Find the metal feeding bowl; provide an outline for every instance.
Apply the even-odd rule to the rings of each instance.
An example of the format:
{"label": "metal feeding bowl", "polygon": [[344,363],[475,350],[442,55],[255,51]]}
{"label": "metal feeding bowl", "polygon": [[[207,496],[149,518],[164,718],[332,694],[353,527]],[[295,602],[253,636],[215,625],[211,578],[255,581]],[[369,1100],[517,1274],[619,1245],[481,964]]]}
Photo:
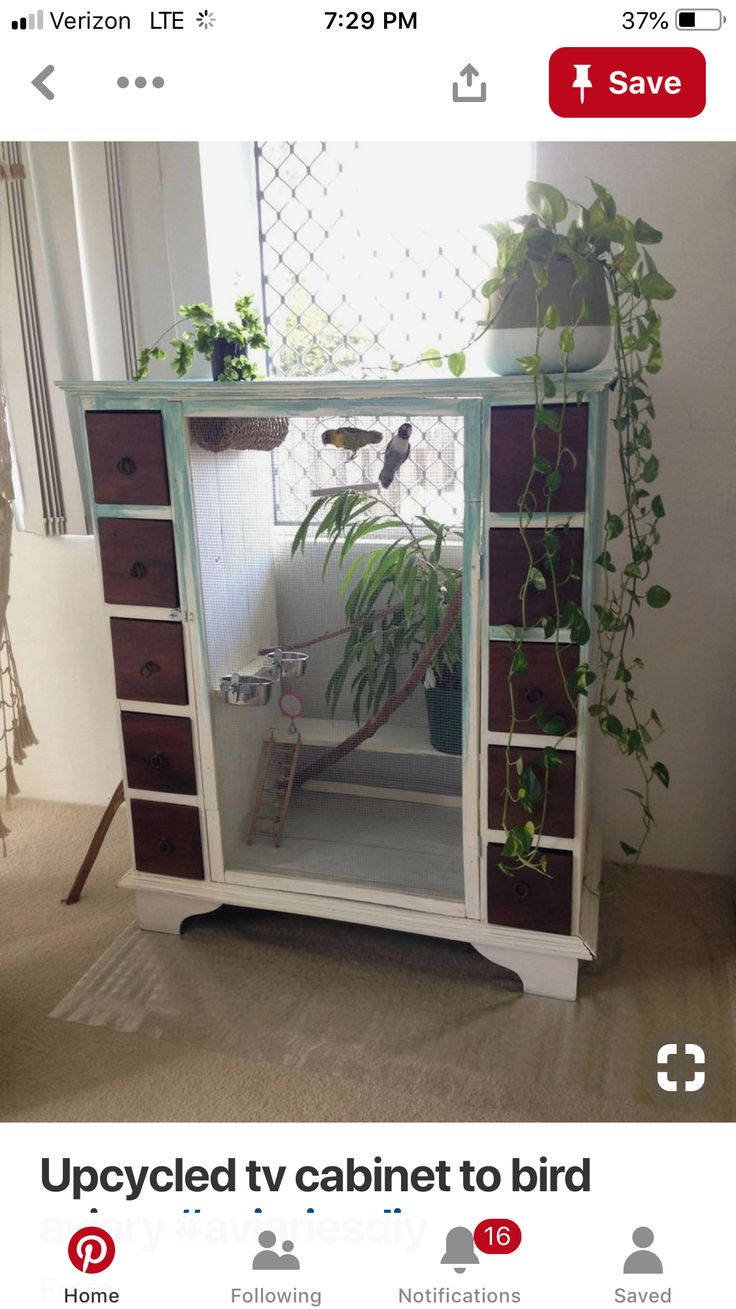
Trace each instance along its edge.
{"label": "metal feeding bowl", "polygon": [[292,678],[304,676],[309,659],[309,655],[305,653],[297,651],[282,651],[280,669],[282,678]]}
{"label": "metal feeding bowl", "polygon": [[267,677],[238,674],[233,674],[220,680],[220,690],[222,697],[231,705],[251,707],[257,707],[267,705],[271,697],[273,686],[273,680]]}

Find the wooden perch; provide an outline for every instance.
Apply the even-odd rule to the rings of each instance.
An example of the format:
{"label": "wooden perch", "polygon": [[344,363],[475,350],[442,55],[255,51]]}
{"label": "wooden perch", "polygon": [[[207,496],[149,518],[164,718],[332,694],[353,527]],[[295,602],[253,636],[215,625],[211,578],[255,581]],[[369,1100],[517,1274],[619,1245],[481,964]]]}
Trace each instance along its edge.
{"label": "wooden perch", "polygon": [[403,609],[403,602],[381,610],[372,612],[361,619],[342,628],[327,632],[317,637],[303,641],[285,642],[280,647],[269,647],[263,648],[258,651],[259,656],[269,655],[276,649],[300,651],[347,633],[368,623],[374,623]]}
{"label": "wooden perch", "polygon": [[318,488],[310,492],[311,498],[316,498],[336,493],[353,492],[369,492],[379,489],[379,482],[365,482],[342,486],[334,486]]}
{"label": "wooden perch", "polygon": [[319,759],[298,772],[295,781],[296,786],[300,786],[322,773],[374,735],[409,697],[423,678],[436,655],[452,631],[460,616],[462,600],[462,591],[459,586],[448,606],[442,623],[420,654],[408,677],[374,716],[354,733]]}

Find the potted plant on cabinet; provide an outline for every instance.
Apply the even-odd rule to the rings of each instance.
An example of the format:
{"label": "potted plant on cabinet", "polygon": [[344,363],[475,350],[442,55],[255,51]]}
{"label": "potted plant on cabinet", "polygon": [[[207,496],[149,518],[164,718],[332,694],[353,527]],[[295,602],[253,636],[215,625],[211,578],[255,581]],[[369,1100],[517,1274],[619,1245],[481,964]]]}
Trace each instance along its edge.
{"label": "potted plant on cabinet", "polygon": [[[213,381],[240,382],[256,380],[262,375],[250,357],[250,351],[267,349],[268,343],[264,327],[254,307],[254,294],[245,294],[235,301],[235,318],[228,321],[217,319],[211,306],[201,303],[180,306],[180,319],[158,338],[154,345],[141,349],[134,380],[141,380],[149,375],[151,362],[167,360],[167,352],[160,343],[169,333],[187,325],[171,342],[171,366],[177,377],[185,378],[197,353],[210,361]],[[282,443],[288,431],[288,420],[284,418],[248,417],[244,418],[192,418],[191,423],[192,435],[200,446],[214,452],[230,448],[271,450]]]}
{"label": "potted plant on cabinet", "polygon": [[[500,373],[522,372],[533,380],[534,410],[528,444],[518,455],[527,462],[528,478],[518,504],[518,525],[530,562],[520,593],[523,614],[529,591],[544,591],[550,605],[541,625],[546,639],[554,643],[565,691],[577,725],[580,697],[588,698],[587,712],[639,772],[638,786],[629,788],[639,807],[642,824],[637,842],[619,842],[632,866],[638,861],[654,821],[651,795],[656,784],[669,785],[669,770],[652,753],[662,725],[655,709],[641,711],[635,680],[644,663],[630,651],[639,609],[661,609],[671,600],[669,591],[654,580],[653,567],[665,505],[654,487],[660,470],[651,432],[656,412],[649,379],[662,369],[661,318],[656,305],[673,297],[676,288],[660,274],[650,249],[662,240],[662,233],[642,219],[622,216],[610,191],[594,181],[590,205],[570,201],[553,186],[532,181],[526,189],[530,212],[510,222],[488,225],[497,242],[497,268],[481,290],[489,308],[470,344],[487,336],[489,362]],[[571,374],[601,362],[611,340],[615,399],[612,423],[616,433],[621,476],[620,503],[605,513],[603,548],[595,561],[601,571],[600,598],[593,607],[597,670],[586,661],[565,678],[562,673],[562,633],[581,646],[592,638],[588,621],[579,606],[558,603],[559,532],[553,529],[551,506],[574,457],[564,441],[565,408],[577,402]],[[540,768],[530,767],[514,743],[514,681],[526,672],[525,623],[507,633],[511,649],[509,684],[511,723],[507,747],[504,798],[504,867],[510,874],[529,867],[545,875],[548,867],[542,845],[550,774],[561,762],[557,749],[565,725],[539,713],[538,729],[550,737]],[[445,359],[456,378],[466,370],[466,350],[443,356],[435,349],[424,352],[422,361],[438,368]],[[544,513],[543,558],[536,560],[527,537],[533,513]],[[512,826],[505,822],[509,805],[521,805],[529,820]],[[554,458],[541,454],[539,434],[553,432]]]}

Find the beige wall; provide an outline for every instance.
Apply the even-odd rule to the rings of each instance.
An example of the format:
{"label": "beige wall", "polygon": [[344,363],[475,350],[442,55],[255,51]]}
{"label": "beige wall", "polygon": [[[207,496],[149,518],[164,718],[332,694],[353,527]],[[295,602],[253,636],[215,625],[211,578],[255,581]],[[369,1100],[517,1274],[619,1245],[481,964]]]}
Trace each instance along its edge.
{"label": "beige wall", "polygon": [[[663,866],[734,872],[732,849],[736,697],[733,692],[736,642],[734,494],[736,490],[736,409],[732,396],[733,351],[736,340],[736,300],[728,259],[735,244],[736,145],[606,144],[540,144],[537,176],[584,198],[589,175],[612,189],[624,212],[642,216],[667,232],[658,256],[663,270],[678,286],[678,298],[664,307],[665,371],[656,381],[657,413],[656,437],[662,462],[661,491],[667,507],[657,579],[674,592],[668,610],[643,614],[639,649],[648,666],[641,693],[659,709],[668,729],[660,750],[673,775],[672,791],[657,795],[658,824],[647,857]],[[118,781],[110,660],[91,540],[56,541],[16,537],[9,618],[32,717],[41,744],[32,751],[20,774],[25,794],[54,799],[102,803]],[[601,741],[594,771],[594,804],[611,855],[620,837],[631,839],[628,801],[619,786],[633,784],[631,771],[620,767],[612,748]],[[616,485],[612,446],[608,485]]]}
{"label": "beige wall", "polygon": [[[673,777],[670,792],[656,791],[657,828],[651,837],[646,859],[664,866],[735,873],[733,797],[736,789],[736,600],[736,409],[733,390],[736,305],[731,253],[736,243],[736,144],[705,143],[581,144],[542,143],[537,150],[537,176],[584,200],[590,192],[588,176],[608,186],[623,212],[633,218],[641,216],[665,232],[665,240],[654,253],[663,272],[678,287],[675,299],[662,307],[665,365],[654,386],[657,414],[654,436],[663,471],[657,484],[667,508],[655,579],[672,590],[673,599],[665,611],[641,613],[637,649],[647,666],[642,682],[643,702],[656,705],[667,729],[659,750]],[[593,803],[604,828],[607,854],[615,854],[618,839],[629,837],[635,802],[620,791],[621,785],[636,785],[630,768],[616,757],[612,744],[596,742]],[[609,448],[607,502],[613,507],[618,482],[613,438]]]}

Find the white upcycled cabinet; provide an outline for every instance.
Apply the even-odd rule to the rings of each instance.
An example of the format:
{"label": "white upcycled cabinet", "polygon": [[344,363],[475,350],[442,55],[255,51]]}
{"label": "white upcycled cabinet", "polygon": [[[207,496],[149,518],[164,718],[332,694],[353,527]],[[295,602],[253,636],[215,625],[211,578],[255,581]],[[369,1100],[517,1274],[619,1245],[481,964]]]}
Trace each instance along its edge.
{"label": "white upcycled cabinet", "polygon": [[[140,925],[176,934],[186,918],[229,904],[346,921],[468,942],[489,959],[516,972],[528,992],[574,1000],[579,962],[595,955],[600,848],[588,811],[588,723],[582,712],[577,732],[559,743],[565,766],[556,770],[543,843],[552,877],[511,878],[498,870],[503,759],[510,730],[506,715],[508,628],[518,625],[519,549],[518,479],[527,475],[534,395],[529,378],[490,378],[434,381],[204,383],[65,383],[80,408],[86,440],[80,454],[98,541],[103,598],[110,622],[133,865],[122,883],[135,891]],[[299,563],[288,556],[289,533],[274,526],[271,454],[259,450],[208,452],[192,442],[188,421],[194,417],[278,415],[313,432],[380,412],[388,427],[412,418],[449,425],[463,445],[464,487],[463,542],[456,547],[463,572],[463,748],[456,761],[431,748],[419,698],[409,717],[398,716],[353,756],[347,780],[312,783],[296,793],[281,847],[246,837],[261,751],[269,734],[289,739],[276,692],[266,707],[233,707],[220,694],[221,678],[262,664],[258,651],[287,642],[291,595],[304,600]],[[608,374],[593,372],[572,377],[565,436],[577,455],[549,525],[565,526],[565,547],[576,560],[571,595],[588,615],[591,609],[595,557],[599,551]],[[551,741],[536,725],[537,705],[553,713],[561,706],[559,671],[552,644],[528,619],[524,638],[529,666],[512,743],[531,757]],[[300,722],[303,750],[318,751],[353,731],[349,711],[333,721],[313,688],[309,711]],[[329,580],[314,587],[314,614],[328,599]],[[588,656],[585,647],[560,652],[571,668]],[[312,683],[318,682],[320,653],[314,657]],[[280,688],[302,692],[301,680]]]}

